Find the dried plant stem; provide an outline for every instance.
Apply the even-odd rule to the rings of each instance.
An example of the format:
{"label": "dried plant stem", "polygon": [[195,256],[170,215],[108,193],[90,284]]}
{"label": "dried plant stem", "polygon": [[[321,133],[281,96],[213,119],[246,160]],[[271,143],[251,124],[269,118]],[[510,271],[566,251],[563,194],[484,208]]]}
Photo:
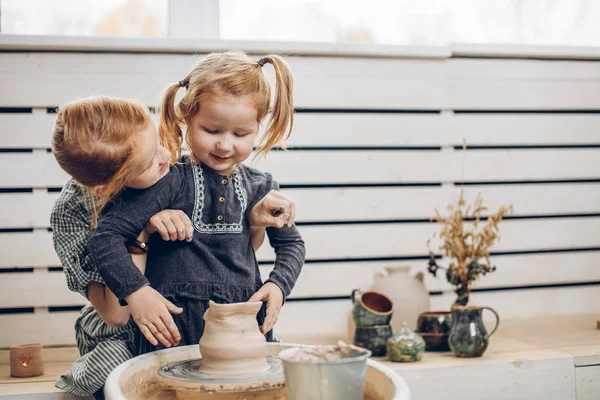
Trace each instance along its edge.
{"label": "dried plant stem", "polygon": [[[433,219],[440,224],[440,231],[439,236],[442,241],[440,248],[444,255],[450,259],[446,272],[448,282],[456,286],[458,295],[457,304],[466,304],[471,288],[471,282],[490,272],[494,271],[495,267],[491,265],[490,250],[493,244],[499,240],[499,230],[498,225],[504,216],[513,212],[512,206],[502,206],[493,214],[485,218],[484,214],[488,209],[484,206],[482,197],[479,193],[472,205],[467,205],[462,190],[457,204],[448,206],[450,214],[443,217],[436,208]],[[429,269],[432,274],[436,274],[437,269],[442,268],[438,265],[431,251]],[[482,219],[487,220],[482,224]]]}

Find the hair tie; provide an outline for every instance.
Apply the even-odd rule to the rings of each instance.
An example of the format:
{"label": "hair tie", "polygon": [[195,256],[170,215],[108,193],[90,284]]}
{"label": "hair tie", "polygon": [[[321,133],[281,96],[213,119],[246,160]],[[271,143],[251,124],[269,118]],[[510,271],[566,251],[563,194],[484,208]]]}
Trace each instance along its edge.
{"label": "hair tie", "polygon": [[262,67],[266,64],[266,60],[264,58],[260,58],[257,62],[258,62],[258,64]]}
{"label": "hair tie", "polygon": [[187,86],[185,80],[180,80],[179,83],[180,87],[185,87]]}

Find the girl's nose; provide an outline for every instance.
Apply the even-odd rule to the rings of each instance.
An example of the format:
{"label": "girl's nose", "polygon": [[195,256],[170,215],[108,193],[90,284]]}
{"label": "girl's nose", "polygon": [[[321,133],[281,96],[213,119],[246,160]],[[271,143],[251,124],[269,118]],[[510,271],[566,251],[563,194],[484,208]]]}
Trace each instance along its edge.
{"label": "girl's nose", "polygon": [[226,136],[225,137],[218,141],[217,144],[217,148],[220,150],[226,151],[230,151],[232,148],[232,143],[230,139]]}

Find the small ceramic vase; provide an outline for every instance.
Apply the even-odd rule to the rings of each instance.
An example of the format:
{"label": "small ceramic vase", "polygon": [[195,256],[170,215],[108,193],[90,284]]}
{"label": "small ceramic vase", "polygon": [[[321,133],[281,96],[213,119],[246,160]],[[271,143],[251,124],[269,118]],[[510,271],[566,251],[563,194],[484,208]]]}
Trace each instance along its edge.
{"label": "small ceramic vase", "polygon": [[403,322],[402,327],[399,331],[387,340],[387,353],[390,361],[397,362],[415,362],[421,360],[425,351],[425,342],[421,336],[409,329],[405,322]]}
{"label": "small ceramic vase", "polygon": [[392,334],[392,329],[390,324],[384,324],[386,325],[363,326],[357,326],[355,330],[354,339],[354,345],[370,350],[372,352],[372,356],[385,356],[386,352],[386,343]]}
{"label": "small ceramic vase", "polygon": [[203,335],[199,342],[202,362],[199,372],[216,375],[234,375],[245,376],[260,375],[266,372],[269,368],[266,358],[268,349],[265,337],[260,331],[256,316],[262,305],[262,302],[250,302],[226,304],[218,304],[210,300],[209,309],[204,313],[205,329]]}
{"label": "small ceramic vase", "polygon": [[448,343],[449,333],[452,327],[451,311],[429,311],[420,314],[417,323],[417,328],[416,332],[425,340],[426,346],[426,351],[448,351],[449,347]]}

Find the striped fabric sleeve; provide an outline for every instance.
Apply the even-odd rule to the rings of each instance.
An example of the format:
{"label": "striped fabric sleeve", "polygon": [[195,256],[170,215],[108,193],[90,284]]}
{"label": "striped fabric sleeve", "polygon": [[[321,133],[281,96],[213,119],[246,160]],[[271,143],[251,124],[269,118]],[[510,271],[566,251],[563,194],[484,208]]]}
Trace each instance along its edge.
{"label": "striped fabric sleeve", "polygon": [[83,188],[71,179],[63,188],[53,207],[50,220],[52,232],[54,248],[61,262],[66,279],[67,285],[70,290],[81,294],[87,298],[87,287],[90,282],[105,283],[95,267],[87,247],[87,242],[92,232],[91,223],[91,210],[93,206],[92,200]]}

